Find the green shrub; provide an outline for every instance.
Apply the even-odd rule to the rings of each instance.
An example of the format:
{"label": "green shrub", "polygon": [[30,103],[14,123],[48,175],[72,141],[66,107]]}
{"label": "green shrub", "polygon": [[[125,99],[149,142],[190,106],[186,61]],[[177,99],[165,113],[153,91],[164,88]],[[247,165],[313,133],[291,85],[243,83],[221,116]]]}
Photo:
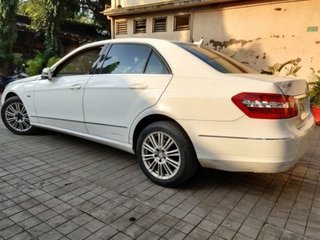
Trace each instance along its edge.
{"label": "green shrub", "polygon": [[50,67],[60,60],[62,58],[56,57],[52,57],[48,60],[47,65],[47,67]]}
{"label": "green shrub", "polygon": [[45,60],[44,54],[38,52],[35,58],[28,60],[27,63],[26,73],[30,76],[36,75],[41,73]]}
{"label": "green shrub", "polygon": [[310,93],[310,97],[311,103],[315,105],[320,107],[320,76],[317,76],[317,81],[309,83],[310,89],[311,87]]}

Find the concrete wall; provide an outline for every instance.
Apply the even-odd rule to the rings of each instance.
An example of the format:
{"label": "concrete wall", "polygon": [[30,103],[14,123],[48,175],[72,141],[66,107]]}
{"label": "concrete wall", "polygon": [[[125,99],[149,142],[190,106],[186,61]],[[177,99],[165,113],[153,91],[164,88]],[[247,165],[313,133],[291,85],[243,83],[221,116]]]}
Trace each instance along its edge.
{"label": "concrete wall", "polygon": [[[205,44],[214,47],[240,61],[248,64],[259,71],[264,70],[277,63],[282,64],[290,60],[294,60],[280,71],[280,75],[287,75],[292,68],[296,68],[298,77],[306,78],[310,80],[314,77],[313,72],[320,74],[320,0],[311,0],[309,1],[297,1],[268,4],[255,5],[230,8],[212,11],[195,12],[194,17],[193,39],[199,39],[203,36],[205,39]],[[302,68],[298,70],[297,66]]]}
{"label": "concrete wall", "polygon": [[121,5],[123,7],[128,7],[141,5],[146,4],[158,3],[162,2],[166,2],[166,0],[165,1],[157,0],[111,0],[111,7],[116,9],[117,5]]}

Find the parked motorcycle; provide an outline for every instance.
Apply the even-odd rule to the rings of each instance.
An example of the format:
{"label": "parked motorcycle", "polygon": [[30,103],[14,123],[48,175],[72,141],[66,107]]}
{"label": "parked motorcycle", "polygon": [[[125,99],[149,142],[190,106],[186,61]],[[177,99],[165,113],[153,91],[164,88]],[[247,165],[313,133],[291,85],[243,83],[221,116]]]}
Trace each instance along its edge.
{"label": "parked motorcycle", "polygon": [[25,66],[24,63],[18,71],[17,68],[14,72],[14,75],[8,76],[1,76],[0,74],[0,92],[3,91],[3,90],[7,84],[16,80],[28,77],[28,76],[24,71]]}

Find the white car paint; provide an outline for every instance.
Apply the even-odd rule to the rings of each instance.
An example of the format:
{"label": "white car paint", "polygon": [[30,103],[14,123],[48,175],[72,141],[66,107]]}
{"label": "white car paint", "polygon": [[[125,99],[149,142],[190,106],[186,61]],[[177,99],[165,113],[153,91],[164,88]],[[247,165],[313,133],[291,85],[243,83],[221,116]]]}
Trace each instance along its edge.
{"label": "white car paint", "polygon": [[[83,103],[86,126],[90,135],[101,137],[123,142],[128,142],[129,127],[137,115],[141,112],[157,103],[158,100],[171,79],[173,75],[169,74],[159,75],[149,75],[142,76],[139,74],[99,74],[93,76],[86,86],[84,96],[84,105]],[[99,123],[99,125],[89,123]]]}
{"label": "white car paint", "polygon": [[[56,77],[51,80],[47,79],[42,79],[32,86],[33,92],[34,105],[36,110],[36,114],[38,121],[42,124],[70,130],[83,133],[87,133],[84,122],[84,118],[82,102],[84,91],[84,87],[87,82],[92,76],[90,75],[84,75],[80,76],[66,76]],[[61,121],[66,120],[68,121]]]}
{"label": "white car paint", "polygon": [[247,116],[231,101],[232,97],[242,92],[274,93],[294,96],[296,100],[300,99],[306,99],[307,90],[305,81],[252,74],[222,74],[188,52],[169,41],[150,39],[118,39],[93,43],[82,47],[67,55],[52,67],[52,71],[78,52],[90,47],[98,46],[115,43],[135,43],[151,45],[165,59],[173,74],[156,75],[120,74],[83,75],[79,77],[63,77],[50,79],[43,79],[39,76],[14,82],[8,85],[2,96],[2,103],[12,93],[18,95],[25,105],[30,117],[32,125],[63,132],[102,143],[133,153],[134,149],[134,135],[136,127],[144,118],[153,115],[161,115],[173,119],[182,127],[189,137],[194,147],[199,161],[202,166],[234,171],[271,172],[283,171],[293,166],[306,150],[309,137],[314,125],[314,121],[309,109],[309,101],[305,100],[297,116],[292,118],[276,120],[264,119],[254,119]]}

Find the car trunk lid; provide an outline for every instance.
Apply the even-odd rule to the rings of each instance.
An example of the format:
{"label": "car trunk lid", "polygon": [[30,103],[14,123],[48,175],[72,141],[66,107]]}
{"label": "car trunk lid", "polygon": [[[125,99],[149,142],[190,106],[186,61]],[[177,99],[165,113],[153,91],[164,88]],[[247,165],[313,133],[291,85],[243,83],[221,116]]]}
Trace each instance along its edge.
{"label": "car trunk lid", "polygon": [[308,87],[306,81],[302,79],[287,78],[269,75],[257,74],[231,74],[234,76],[238,76],[242,78],[252,79],[258,81],[270,82],[274,84],[278,90],[278,93],[288,96],[294,97],[298,112],[298,114],[294,121],[296,126],[301,125],[307,119],[310,114],[310,103],[308,95]]}

